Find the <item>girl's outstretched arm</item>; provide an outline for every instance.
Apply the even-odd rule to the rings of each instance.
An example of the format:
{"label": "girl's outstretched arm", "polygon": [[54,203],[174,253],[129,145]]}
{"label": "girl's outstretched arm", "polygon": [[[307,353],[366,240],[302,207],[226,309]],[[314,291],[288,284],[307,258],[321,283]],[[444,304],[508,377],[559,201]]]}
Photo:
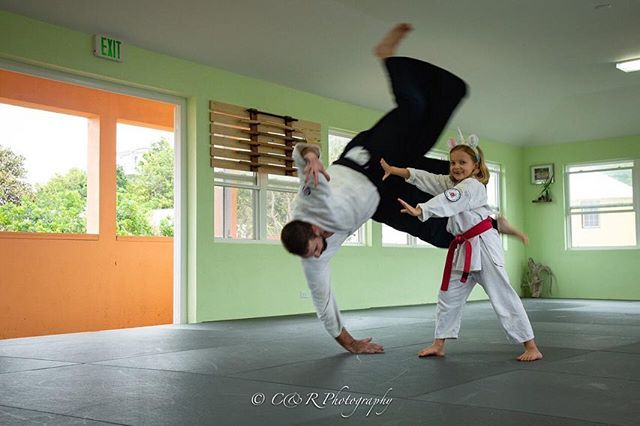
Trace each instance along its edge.
{"label": "girl's outstretched arm", "polygon": [[409,169],[396,167],[390,165],[382,158],[380,161],[381,166],[385,172],[382,180],[384,180],[391,175],[399,176],[406,180],[410,177],[410,174],[408,170]]}

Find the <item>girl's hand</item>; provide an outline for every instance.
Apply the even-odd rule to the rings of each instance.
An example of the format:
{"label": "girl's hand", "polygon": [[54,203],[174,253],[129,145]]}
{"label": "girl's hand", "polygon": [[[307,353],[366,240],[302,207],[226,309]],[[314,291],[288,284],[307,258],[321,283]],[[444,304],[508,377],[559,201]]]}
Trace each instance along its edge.
{"label": "girl's hand", "polygon": [[380,164],[384,171],[384,174],[382,178],[383,181],[392,174],[391,172],[392,168],[384,159],[380,159]]}
{"label": "girl's hand", "polygon": [[414,207],[410,205],[403,200],[399,198],[398,199],[398,200],[404,208],[400,210],[402,214],[403,213],[409,214],[415,217],[421,217],[422,215],[422,209],[418,206]]}
{"label": "girl's hand", "polygon": [[381,159],[380,164],[384,171],[384,174],[382,178],[383,182],[388,176],[393,175],[398,176],[404,179],[410,179],[410,171],[406,168],[395,167],[390,165],[383,159]]}

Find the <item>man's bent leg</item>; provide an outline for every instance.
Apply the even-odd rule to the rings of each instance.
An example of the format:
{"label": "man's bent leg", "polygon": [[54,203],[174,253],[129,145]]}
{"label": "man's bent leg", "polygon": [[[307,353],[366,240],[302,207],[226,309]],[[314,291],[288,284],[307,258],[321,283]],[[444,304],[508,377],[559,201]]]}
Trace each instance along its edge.
{"label": "man's bent leg", "polygon": [[340,158],[349,157],[349,151],[356,147],[360,147],[368,152],[368,162],[360,164],[371,181],[377,185],[381,180],[383,173],[378,161],[383,157],[390,164],[400,167],[405,167],[412,161],[425,155],[437,141],[453,112],[467,92],[465,82],[449,72],[431,64],[411,58],[401,57],[390,57],[385,60],[394,95],[398,106],[383,117],[370,129],[359,134],[348,144]]}
{"label": "man's bent leg", "polygon": [[466,94],[467,90],[465,82],[450,72],[429,63],[406,57],[390,57],[385,62],[397,106],[399,125],[406,131],[406,139],[402,141],[401,145],[391,146],[386,143],[385,148],[399,149],[403,157],[397,159],[403,162],[427,153],[437,141],[454,111]]}

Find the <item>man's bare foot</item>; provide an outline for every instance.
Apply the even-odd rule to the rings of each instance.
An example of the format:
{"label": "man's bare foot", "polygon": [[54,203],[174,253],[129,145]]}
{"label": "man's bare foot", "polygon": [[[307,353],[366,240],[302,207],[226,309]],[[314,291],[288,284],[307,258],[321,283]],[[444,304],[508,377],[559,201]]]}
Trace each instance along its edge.
{"label": "man's bare foot", "polygon": [[411,24],[405,23],[400,23],[390,30],[376,46],[374,49],[374,53],[378,58],[383,59],[394,55],[397,47],[399,43],[412,28]]}
{"label": "man's bare foot", "polygon": [[542,354],[537,347],[534,340],[531,340],[524,343],[525,348],[525,352],[518,357],[517,356],[517,360],[523,362],[530,362],[542,359],[543,355]]}
{"label": "man's bare foot", "polygon": [[425,357],[434,356],[441,357],[445,356],[444,345],[444,339],[435,339],[431,346],[425,348],[418,352],[418,357]]}
{"label": "man's bare foot", "polygon": [[511,225],[504,216],[498,216],[497,221],[498,231],[502,234],[514,236],[522,241],[523,244],[527,245],[529,241],[528,235],[519,230]]}

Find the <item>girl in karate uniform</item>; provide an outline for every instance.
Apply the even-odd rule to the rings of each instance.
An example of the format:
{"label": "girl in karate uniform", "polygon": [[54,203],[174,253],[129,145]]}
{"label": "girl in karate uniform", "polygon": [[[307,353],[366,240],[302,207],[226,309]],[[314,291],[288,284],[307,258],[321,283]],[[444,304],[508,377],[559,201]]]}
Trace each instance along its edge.
{"label": "girl in karate uniform", "polygon": [[413,206],[398,198],[403,207],[401,212],[414,216],[423,222],[432,217],[448,217],[447,230],[456,237],[450,245],[437,304],[435,338],[432,345],[421,350],[418,356],[445,356],[444,348],[446,339],[454,339],[458,336],[464,305],[476,282],[483,287],[510,342],[524,344],[524,352],[516,358],[520,361],[534,361],[544,357],[536,345],[531,325],[520,299],[510,284],[504,265],[504,255],[499,234],[491,225],[489,215],[494,213],[487,202],[486,185],[489,179],[489,172],[480,149],[477,136],[471,135],[466,143],[459,131],[458,141],[450,138],[450,175],[439,175],[417,169],[394,167],[380,160],[385,173],[383,179],[391,175],[400,176],[424,192],[435,195],[431,200]]}

